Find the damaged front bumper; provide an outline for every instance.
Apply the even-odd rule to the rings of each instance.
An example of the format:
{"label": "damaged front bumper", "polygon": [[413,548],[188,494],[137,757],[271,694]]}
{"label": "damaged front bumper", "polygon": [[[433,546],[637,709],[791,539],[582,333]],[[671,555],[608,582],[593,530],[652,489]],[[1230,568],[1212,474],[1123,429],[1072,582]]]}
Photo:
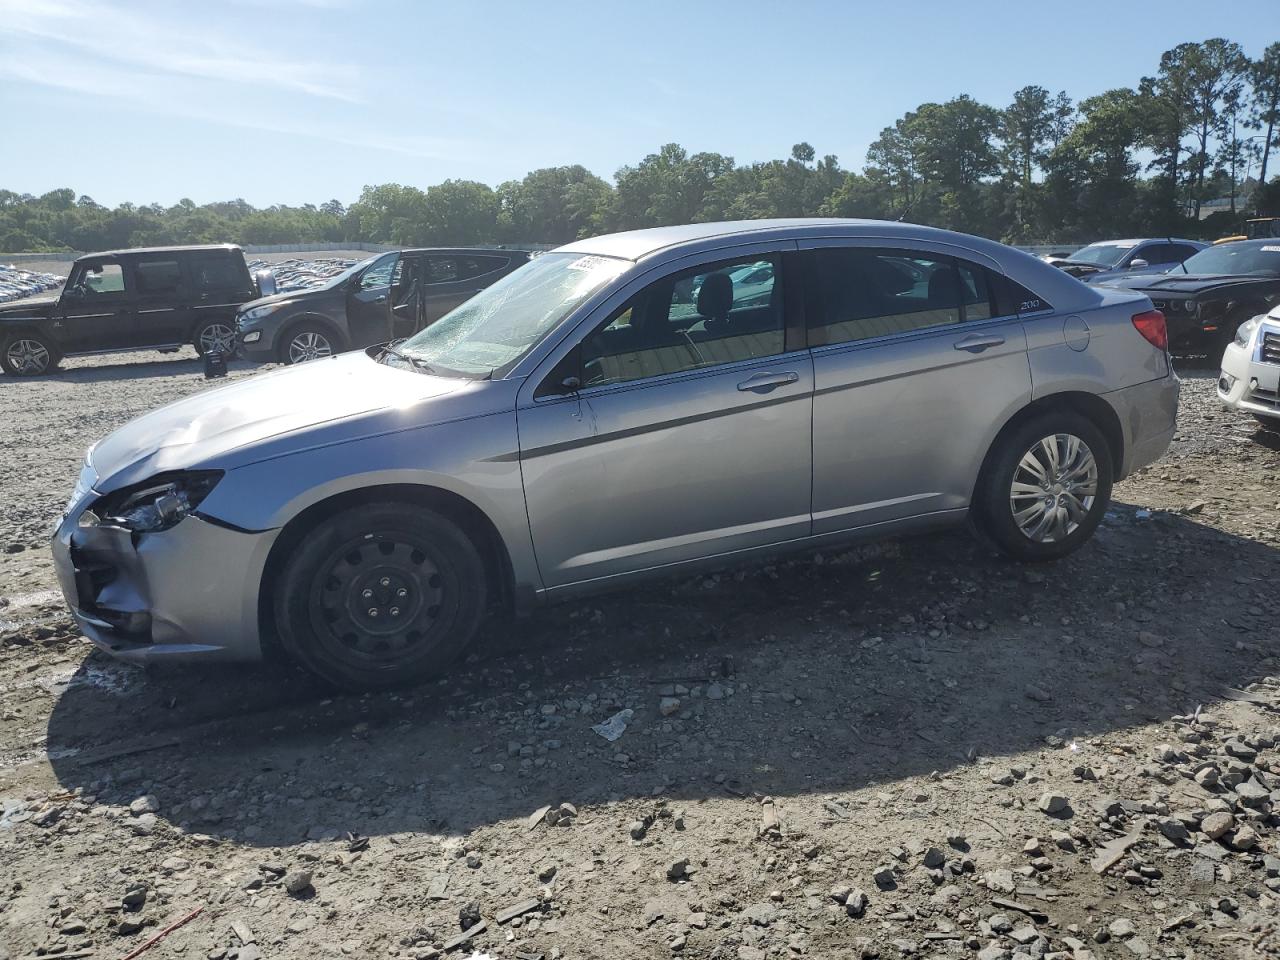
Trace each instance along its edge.
{"label": "damaged front bumper", "polygon": [[78,490],[78,497],[59,524],[51,544],[59,586],[81,630],[98,647],[120,659],[144,663],[162,660],[241,661],[261,659],[262,649],[259,626],[259,588],[268,553],[278,531],[252,532],[231,528],[194,513],[168,530],[143,534],[108,525],[80,525],[81,516],[97,494]]}

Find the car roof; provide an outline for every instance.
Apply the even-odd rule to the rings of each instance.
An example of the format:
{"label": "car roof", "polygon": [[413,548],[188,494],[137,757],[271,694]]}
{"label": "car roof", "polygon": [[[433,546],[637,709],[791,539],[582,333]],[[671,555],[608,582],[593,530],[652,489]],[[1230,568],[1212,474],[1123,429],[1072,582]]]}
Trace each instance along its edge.
{"label": "car roof", "polygon": [[110,257],[138,256],[155,254],[189,252],[240,252],[241,248],[237,245],[231,244],[208,244],[204,245],[188,245],[133,248],[87,254],[77,259],[88,259]]}

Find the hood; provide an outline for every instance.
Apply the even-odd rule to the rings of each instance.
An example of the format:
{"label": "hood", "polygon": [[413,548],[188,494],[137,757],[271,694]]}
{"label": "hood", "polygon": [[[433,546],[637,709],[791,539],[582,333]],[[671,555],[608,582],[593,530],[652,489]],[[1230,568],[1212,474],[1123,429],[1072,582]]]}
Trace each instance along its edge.
{"label": "hood", "polygon": [[1280,279],[1271,277],[1169,273],[1155,276],[1139,276],[1105,281],[1108,286],[1130,289],[1137,289],[1155,295],[1171,296],[1192,295],[1222,287],[1236,287],[1252,284],[1276,284]]}
{"label": "hood", "polygon": [[28,297],[0,304],[0,320],[6,320],[28,318],[43,318],[48,316],[53,308],[58,302],[58,297]]}
{"label": "hood", "polygon": [[99,479],[94,488],[102,494],[167,471],[201,467],[228,468],[280,453],[280,445],[269,441],[285,437],[304,447],[315,430],[381,411],[394,410],[401,421],[428,424],[432,417],[431,403],[453,393],[474,390],[485,382],[431,376],[378,363],[362,352],[352,352],[327,360],[314,361],[255,376],[190,396],[137,418],[100,441],[89,451],[89,462]]}
{"label": "hood", "polygon": [[259,298],[241,305],[237,312],[242,313],[261,306],[315,298],[334,293],[333,289],[325,288],[309,288],[282,292]]}

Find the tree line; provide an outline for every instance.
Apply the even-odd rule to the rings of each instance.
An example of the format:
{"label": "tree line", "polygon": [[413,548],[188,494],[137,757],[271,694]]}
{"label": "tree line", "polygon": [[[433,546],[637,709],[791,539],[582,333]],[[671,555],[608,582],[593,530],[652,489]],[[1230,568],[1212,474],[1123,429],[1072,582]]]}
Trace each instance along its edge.
{"label": "tree line", "polygon": [[397,184],[366,186],[356,202],[258,208],[240,200],[213,203],[106,207],[68,188],[37,197],[0,189],[0,251],[95,250],[145,245],[212,242],[267,244],[364,241],[403,245],[562,242],[602,232],[686,222],[800,216],[844,216],[909,220],[1012,242],[1083,242],[1103,237],[1176,235],[1211,238],[1238,231],[1246,214],[1280,215],[1280,180],[1270,162],[1280,131],[1280,41],[1252,61],[1235,42],[1215,38],[1178,45],[1161,56],[1157,69],[1134,87],[1113,89],[1080,101],[1032,84],[1015,92],[1006,107],[991,106],[964,95],[909,110],[871,144],[861,171],[844,169],[834,154],[818,158],[810,143],[795,144],[787,158],[739,165],[730,155],[688,151],[674,142],[616,172],[612,183],[577,165],[540,169],[494,188],[472,180],[448,180],[425,189]]}

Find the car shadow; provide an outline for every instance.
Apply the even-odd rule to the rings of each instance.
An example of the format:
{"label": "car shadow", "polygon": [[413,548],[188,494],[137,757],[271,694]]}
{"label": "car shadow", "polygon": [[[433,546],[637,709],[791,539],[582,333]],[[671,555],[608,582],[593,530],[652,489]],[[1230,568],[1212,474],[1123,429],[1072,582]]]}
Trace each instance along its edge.
{"label": "car shadow", "polygon": [[[1062,562],[1032,567],[1012,565],[963,533],[888,542],[675,581],[545,610],[526,622],[493,624],[471,656],[445,680],[414,689],[370,695],[334,695],[291,668],[173,667],[140,671],[91,654],[60,693],[48,725],[47,752],[60,785],[120,805],[148,792],[160,799],[159,819],[187,830],[264,847],[353,834],[462,833],[562,801],[584,804],[663,797],[677,803],[727,795],[782,797],[834,793],[1104,734],[1195,709],[1248,682],[1274,650],[1277,602],[1264,592],[1280,573],[1280,550],[1177,516],[1116,502],[1089,546]],[[635,711],[624,734],[610,743],[591,728],[625,707]],[[673,692],[681,704],[664,717],[659,697]]]}

